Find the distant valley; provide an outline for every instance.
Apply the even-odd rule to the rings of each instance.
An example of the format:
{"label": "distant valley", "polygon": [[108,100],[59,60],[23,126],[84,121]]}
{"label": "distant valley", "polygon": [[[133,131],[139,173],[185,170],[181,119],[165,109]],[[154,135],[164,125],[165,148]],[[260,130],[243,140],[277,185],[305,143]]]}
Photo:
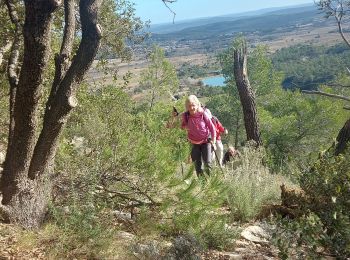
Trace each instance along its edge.
{"label": "distant valley", "polygon": [[[332,46],[343,41],[339,37],[334,19],[326,19],[313,4],[286,8],[272,8],[246,13],[197,19],[188,21],[181,21],[170,24],[153,25],[150,29],[152,33],[151,37],[142,44],[136,47],[134,60],[128,63],[121,63],[116,59],[110,61],[109,66],[112,70],[117,70],[120,78],[131,71],[132,76],[128,84],[130,90],[137,88],[142,70],[148,66],[146,56],[151,45],[156,44],[164,49],[167,57],[175,65],[179,72],[183,71],[188,77],[199,79],[204,76],[195,76],[185,72],[190,69],[206,71],[207,75],[211,75],[219,69],[215,56],[229,46],[235,37],[242,35],[248,40],[249,47],[253,48],[258,45],[267,45],[270,53],[274,53],[283,48],[303,44]],[[113,77],[102,72],[95,68],[90,71],[89,78],[95,82],[113,82]]]}
{"label": "distant valley", "polygon": [[244,35],[252,46],[260,44],[265,44],[270,46],[271,51],[299,43],[332,44],[339,42],[339,36],[336,30],[335,23],[332,19],[326,20],[313,4],[312,5],[301,6],[275,10],[267,9],[246,14],[208,18],[204,18],[186,22],[182,22],[178,25],[174,24],[154,26],[151,30],[153,33],[148,43],[156,43],[167,50],[167,55],[172,56],[185,55],[197,53],[205,53],[210,54],[215,53],[229,46],[233,39],[240,34]]}

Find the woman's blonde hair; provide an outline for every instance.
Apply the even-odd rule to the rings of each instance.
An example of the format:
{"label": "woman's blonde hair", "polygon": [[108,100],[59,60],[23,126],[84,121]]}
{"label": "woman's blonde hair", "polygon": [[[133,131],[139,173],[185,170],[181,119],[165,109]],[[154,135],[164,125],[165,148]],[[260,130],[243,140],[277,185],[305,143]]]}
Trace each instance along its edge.
{"label": "woman's blonde hair", "polygon": [[185,103],[186,109],[188,105],[191,101],[192,102],[195,103],[199,108],[200,106],[201,105],[199,100],[198,99],[195,95],[189,95],[186,100]]}

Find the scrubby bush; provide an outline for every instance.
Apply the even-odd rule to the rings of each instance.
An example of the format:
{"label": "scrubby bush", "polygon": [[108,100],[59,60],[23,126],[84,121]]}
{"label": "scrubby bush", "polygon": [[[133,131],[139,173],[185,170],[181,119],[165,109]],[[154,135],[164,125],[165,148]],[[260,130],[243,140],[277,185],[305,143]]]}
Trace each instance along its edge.
{"label": "scrubby bush", "polygon": [[276,227],[272,235],[272,242],[279,250],[278,256],[283,260],[288,259],[320,259],[322,251],[320,248],[319,240],[324,236],[323,232],[322,223],[316,214],[310,213],[312,214],[305,215],[300,218],[299,221],[292,221],[287,218],[284,219],[280,218],[273,220]]}
{"label": "scrubby bush", "polygon": [[278,237],[278,245],[282,253],[303,249],[304,254],[311,256],[320,255],[324,253],[333,255],[340,259],[347,259],[350,255],[350,218],[349,214],[350,210],[350,157],[349,153],[338,156],[334,156],[331,150],[321,155],[319,159],[308,171],[306,171],[300,176],[300,184],[305,193],[304,205],[301,205],[305,215],[295,220],[284,220],[280,222],[280,230],[276,237]]}
{"label": "scrubby bush", "polygon": [[266,154],[263,149],[257,149],[248,146],[243,148],[239,161],[227,166],[227,171],[226,180],[228,187],[228,202],[234,220],[247,221],[252,219],[258,215],[264,205],[279,202],[280,198],[280,185],[288,180],[284,177],[276,174],[271,174],[269,168],[264,163],[264,161]]}
{"label": "scrubby bush", "polygon": [[[110,213],[116,210],[129,213],[134,217],[133,232],[139,236],[159,236],[164,233],[168,238],[187,233],[194,235],[203,246],[219,248],[225,246],[236,233],[226,229],[227,219],[224,214],[217,213],[221,208],[226,197],[226,187],[221,175],[214,174],[207,180],[198,180],[193,174],[193,169],[183,163],[187,158],[190,150],[184,131],[180,129],[169,129],[165,127],[172,110],[171,104],[157,103],[152,110],[137,106],[127,95],[120,90],[111,86],[94,92],[86,90],[79,93],[83,109],[79,107],[72,116],[71,122],[65,131],[59,150],[56,167],[59,182],[56,188],[57,195],[52,213],[52,217],[59,226],[72,232],[79,237],[78,241],[90,240],[92,232],[100,232],[116,221]],[[89,204],[91,208],[91,215],[86,216],[86,224],[79,232],[75,232],[74,226],[88,213],[85,209]],[[68,208],[76,209],[64,214],[66,221],[60,221],[61,208]],[[95,221],[102,225],[94,225]]]}
{"label": "scrubby bush", "polygon": [[327,153],[320,158],[313,166],[309,172],[305,172],[301,177],[301,186],[310,200],[308,207],[310,211],[317,215],[322,223],[326,236],[320,238],[320,243],[327,248],[340,257],[350,257],[350,175],[350,156],[348,151],[346,154],[335,156]]}
{"label": "scrubby bush", "polygon": [[220,172],[215,172],[205,179],[199,179],[191,177],[192,170],[183,183],[176,188],[175,197],[170,197],[167,204],[165,214],[171,217],[171,221],[160,227],[166,234],[174,236],[186,233],[194,235],[203,246],[211,248],[223,248],[228,245],[237,234],[237,229],[227,229],[227,223],[229,223],[228,215],[223,206],[227,196],[227,186]]}

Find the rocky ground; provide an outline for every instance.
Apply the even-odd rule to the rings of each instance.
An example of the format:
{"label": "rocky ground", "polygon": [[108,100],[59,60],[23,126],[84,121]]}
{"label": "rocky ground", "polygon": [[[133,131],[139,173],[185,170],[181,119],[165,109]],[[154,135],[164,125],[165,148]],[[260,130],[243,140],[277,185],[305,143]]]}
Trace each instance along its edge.
{"label": "rocky ground", "polygon": [[[121,231],[117,234],[118,239],[125,245],[125,249],[129,251],[130,259],[162,259],[166,260],[189,259],[211,259],[215,260],[238,259],[261,259],[265,260],[272,259],[278,259],[278,251],[271,244],[269,240],[270,236],[266,229],[266,225],[257,224],[244,228],[239,239],[235,241],[235,250],[228,252],[223,252],[212,250],[203,252],[198,244],[193,238],[189,237],[180,236],[176,238],[171,242],[161,241],[155,241],[139,242],[135,235],[127,232]],[[0,260],[5,259],[47,259],[44,246],[35,248],[26,247],[22,236],[24,231],[12,225],[0,224]]]}
{"label": "rocky ground", "polygon": [[45,248],[25,248],[23,244],[18,242],[21,237],[22,231],[18,228],[12,225],[6,224],[0,224],[0,260],[31,259],[45,259]]}
{"label": "rocky ground", "polygon": [[[161,241],[146,241],[140,242],[135,235],[127,232],[121,231],[117,234],[118,239],[125,245],[125,249],[129,251],[130,259],[162,259],[166,260],[187,259],[211,259],[215,260],[228,259],[261,259],[265,260],[272,259],[278,259],[278,251],[271,245],[270,240],[269,228],[266,224],[260,223],[244,228],[239,239],[234,242],[234,250],[229,252],[212,251],[207,251],[203,252],[198,244],[193,238],[180,236],[176,238],[171,242]],[[22,231],[13,225],[0,224],[0,260],[7,259],[47,259],[44,246],[36,248],[28,248],[23,241]]]}

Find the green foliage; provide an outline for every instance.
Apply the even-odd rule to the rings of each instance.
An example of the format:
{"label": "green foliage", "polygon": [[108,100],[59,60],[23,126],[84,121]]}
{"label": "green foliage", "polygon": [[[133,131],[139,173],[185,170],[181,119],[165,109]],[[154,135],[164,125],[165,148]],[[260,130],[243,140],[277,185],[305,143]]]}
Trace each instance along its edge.
{"label": "green foliage", "polygon": [[217,116],[224,127],[228,130],[229,134],[228,136],[224,135],[222,138],[223,143],[232,144],[238,145],[241,141],[245,140],[245,134],[242,115],[242,110],[240,102],[238,98],[234,95],[233,86],[223,88],[226,93],[217,95],[211,95],[209,99],[206,103],[206,106],[209,108],[213,115]]}
{"label": "green foliage", "polygon": [[[255,90],[260,129],[265,147],[269,156],[269,164],[276,171],[281,171],[287,174],[292,172],[296,164],[305,168],[310,160],[315,158],[320,148],[325,149],[332,141],[341,127],[347,115],[342,109],[343,103],[322,97],[306,96],[301,94],[297,91],[285,91],[281,86],[283,75],[275,69],[271,59],[267,54],[267,48],[261,45],[250,53],[248,59],[248,70],[251,86]],[[232,56],[235,46],[243,40],[239,37],[228,50],[218,56],[228,83],[227,94],[211,97],[208,103],[214,114],[226,124],[230,132],[234,133],[238,130],[238,140],[234,140],[236,145],[245,139],[243,124],[239,122],[239,116],[242,116],[238,94],[234,81]],[[312,55],[318,47],[310,47],[300,48],[294,47],[301,52]],[[273,56],[275,59],[284,53],[282,51]],[[338,52],[338,48],[334,47],[330,52]],[[347,79],[339,79],[345,85]],[[321,121],[323,127],[318,127]],[[233,142],[232,135],[229,142]],[[293,51],[287,54],[294,55]],[[288,60],[289,56],[282,58]],[[331,90],[325,88],[327,92]]]}
{"label": "green foliage", "polygon": [[237,234],[237,230],[230,230],[226,228],[227,219],[227,215],[221,208],[227,196],[227,185],[224,181],[220,172],[214,173],[205,179],[198,179],[191,177],[193,169],[191,168],[187,176],[183,179],[181,184],[176,187],[175,193],[170,197],[164,205],[164,214],[169,215],[165,212],[171,212],[171,222],[160,226],[160,227],[167,235],[174,235],[186,233],[194,235],[200,242],[203,245],[210,248],[224,248]]}
{"label": "green foliage", "polygon": [[308,206],[311,211],[319,217],[327,236],[325,241],[319,241],[337,255],[341,257],[350,257],[350,220],[349,216],[350,206],[349,200],[350,196],[350,158],[349,153],[335,157],[326,153],[316,162],[309,172],[304,173],[301,177],[301,186],[312,200],[312,202]]}
{"label": "green foliage", "polygon": [[276,227],[272,235],[272,242],[279,250],[278,256],[282,259],[289,259],[292,257],[296,257],[298,259],[317,259],[322,258],[322,252],[320,249],[320,244],[319,240],[324,238],[324,233],[322,223],[317,215],[312,213],[301,217],[299,221],[293,221],[289,219],[275,219]]}
{"label": "green foliage", "polygon": [[109,247],[113,240],[113,233],[115,229],[111,227],[111,223],[105,222],[101,216],[101,212],[102,208],[96,208],[96,205],[91,201],[76,199],[68,204],[70,205],[63,208],[51,207],[50,215],[52,216],[51,225],[54,225],[57,229],[56,244],[46,253],[49,255],[53,255],[56,257],[84,257],[93,258],[105,256],[108,257],[105,253],[107,248]]}
{"label": "green foliage", "polygon": [[273,64],[276,69],[285,73],[285,78],[282,83],[284,88],[293,89],[317,89],[318,85],[336,81],[338,75],[347,73],[346,68],[350,66],[349,59],[350,52],[348,48],[346,48],[345,44],[339,44],[332,47],[304,45],[300,44],[291,47],[283,48],[272,55]]}
{"label": "green foliage", "polygon": [[135,12],[134,3],[128,0],[121,0],[117,1],[109,0],[102,1],[99,17],[99,22],[103,29],[103,35],[99,52],[98,57],[103,60],[109,58],[120,58],[123,60],[130,60],[132,55],[129,45],[141,43],[147,35],[141,31],[147,25],[142,22],[139,17],[135,17]]}
{"label": "green foliage", "polygon": [[[57,161],[57,170],[62,173],[62,182],[69,186],[69,192],[62,201],[56,201],[61,205],[75,208],[74,204],[77,200],[84,202],[77,209],[62,225],[73,226],[82,219],[86,205],[92,204],[97,213],[90,212],[94,216],[84,216],[88,219],[81,239],[89,238],[91,233],[99,230],[90,230],[88,226],[93,225],[95,218],[99,219],[99,209],[111,210],[120,209],[131,203],[137,207],[145,207],[137,222],[140,230],[147,230],[144,225],[165,231],[169,236],[188,232],[195,235],[203,245],[210,247],[224,247],[235,232],[225,231],[226,217],[217,213],[226,197],[225,191],[226,187],[219,175],[213,175],[207,180],[197,180],[192,177],[193,168],[188,169],[182,162],[188,157],[189,149],[184,132],[180,129],[165,129],[165,121],[172,110],[170,106],[159,103],[150,111],[135,109],[134,104],[121,90],[113,87],[107,87],[95,92],[81,91],[80,98],[84,111],[79,107],[71,119],[72,123],[66,130]],[[154,214],[164,220],[164,224],[152,224],[153,217],[146,217]]]}
{"label": "green foliage", "polygon": [[[341,102],[336,102],[327,98],[306,96],[298,92],[279,90],[266,97],[266,99],[258,109],[262,132],[263,139],[267,147],[271,153],[271,159],[276,166],[284,171],[288,172],[287,166],[289,162],[293,161],[301,166],[306,167],[309,159],[316,157],[319,149],[325,149],[331,144],[334,137],[340,129],[346,115],[342,108]],[[318,127],[322,121],[322,128]],[[307,156],[311,153],[311,157]]]}
{"label": "green foliage", "polygon": [[184,78],[188,77],[195,78],[199,78],[203,77],[207,75],[209,71],[208,65],[201,66],[197,65],[193,65],[188,62],[184,62],[186,63],[181,64],[177,71],[178,71],[177,74],[179,78]]}
{"label": "green foliage", "polygon": [[350,255],[350,223],[349,214],[350,206],[349,202],[350,194],[349,190],[350,176],[350,158],[349,153],[342,155],[336,157],[330,154],[332,150],[321,154],[319,159],[309,171],[305,171],[300,177],[300,183],[301,187],[305,192],[306,204],[302,206],[305,214],[301,218],[294,220],[279,220],[275,236],[275,242],[278,246],[284,259],[292,253],[301,252],[314,258],[325,252],[333,254],[339,259],[347,259]]}
{"label": "green foliage", "polygon": [[228,203],[231,210],[232,217],[234,220],[247,221],[254,219],[260,212],[263,206],[272,203],[278,202],[280,198],[280,185],[288,180],[277,174],[271,174],[267,166],[264,165],[266,154],[262,149],[258,150],[248,146],[243,148],[242,154],[237,165],[237,162],[233,162],[232,164],[227,166],[227,171],[226,180],[228,187]]}
{"label": "green foliage", "polygon": [[149,55],[149,60],[150,64],[147,69],[142,72],[140,85],[149,91],[150,100],[149,102],[151,110],[156,101],[163,97],[165,95],[169,96],[174,90],[178,89],[179,84],[175,68],[165,57],[164,50],[157,46],[153,46],[152,52]]}

